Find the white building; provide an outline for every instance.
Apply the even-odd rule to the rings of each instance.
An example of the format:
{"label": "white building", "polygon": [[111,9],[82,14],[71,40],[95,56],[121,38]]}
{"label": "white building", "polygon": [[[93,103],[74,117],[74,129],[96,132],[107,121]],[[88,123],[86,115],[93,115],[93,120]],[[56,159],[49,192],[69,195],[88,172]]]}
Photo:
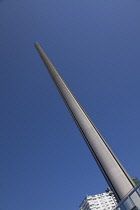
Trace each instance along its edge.
{"label": "white building", "polygon": [[79,207],[79,210],[96,210],[94,209],[103,210],[110,210],[114,209],[117,205],[117,202],[113,193],[110,189],[106,188],[108,189],[103,193],[98,194],[89,196],[86,196],[84,200],[82,202]]}

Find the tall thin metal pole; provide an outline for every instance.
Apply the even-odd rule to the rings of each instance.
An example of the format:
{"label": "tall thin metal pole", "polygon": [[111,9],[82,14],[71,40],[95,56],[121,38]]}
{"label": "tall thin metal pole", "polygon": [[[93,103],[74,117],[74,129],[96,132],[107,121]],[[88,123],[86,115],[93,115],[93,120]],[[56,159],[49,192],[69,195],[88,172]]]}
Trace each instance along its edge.
{"label": "tall thin metal pole", "polygon": [[100,133],[95,126],[91,120],[72,93],[51,62],[38,43],[35,43],[35,46],[45,65],[56,86],[66,105],[75,122],[81,133],[86,143],[89,148],[99,167],[101,171],[113,192],[118,200],[118,201],[122,199],[134,186],[134,185],[130,177],[111,149]]}

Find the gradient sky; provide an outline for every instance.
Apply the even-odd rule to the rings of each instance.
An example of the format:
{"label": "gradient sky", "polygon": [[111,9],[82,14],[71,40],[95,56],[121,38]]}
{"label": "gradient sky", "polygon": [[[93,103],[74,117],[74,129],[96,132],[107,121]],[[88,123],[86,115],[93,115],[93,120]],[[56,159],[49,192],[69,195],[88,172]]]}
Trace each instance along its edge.
{"label": "gradient sky", "polygon": [[101,193],[107,188],[107,184],[89,151],[82,137],[74,123],[44,66],[34,46],[34,42],[38,41],[82,105],[126,169],[131,177],[140,177],[140,167],[139,163],[140,155],[140,59],[140,0],[30,0],[26,1],[16,0],[0,0],[0,56],[1,60],[0,81],[0,110],[1,114],[0,121],[1,132],[0,145],[1,166],[0,181],[0,210],[78,210],[79,205],[86,195]]}

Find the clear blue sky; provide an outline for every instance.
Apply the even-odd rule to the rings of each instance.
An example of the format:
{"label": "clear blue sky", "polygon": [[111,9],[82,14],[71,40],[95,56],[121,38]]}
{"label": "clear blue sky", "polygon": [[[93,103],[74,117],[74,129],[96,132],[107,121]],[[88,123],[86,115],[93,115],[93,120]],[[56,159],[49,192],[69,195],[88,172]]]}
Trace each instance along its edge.
{"label": "clear blue sky", "polygon": [[0,150],[1,162],[0,185],[0,210],[77,210],[80,203],[85,196],[102,192],[106,189],[107,185],[87,147],[50,78],[34,46],[34,42],[38,41],[48,55],[80,102],[122,163],[131,177],[140,177],[140,167],[139,163],[140,155],[140,59],[140,0],[30,0],[26,1],[16,0],[0,0],[0,57],[1,61],[0,80],[1,89],[0,116]]}

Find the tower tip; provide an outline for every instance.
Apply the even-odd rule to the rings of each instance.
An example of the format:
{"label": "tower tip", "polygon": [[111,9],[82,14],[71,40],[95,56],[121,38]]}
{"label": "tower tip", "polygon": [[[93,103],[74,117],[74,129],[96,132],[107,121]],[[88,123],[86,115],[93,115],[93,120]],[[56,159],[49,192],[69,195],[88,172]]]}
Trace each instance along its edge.
{"label": "tower tip", "polygon": [[34,44],[35,46],[39,45],[38,42],[35,42]]}

